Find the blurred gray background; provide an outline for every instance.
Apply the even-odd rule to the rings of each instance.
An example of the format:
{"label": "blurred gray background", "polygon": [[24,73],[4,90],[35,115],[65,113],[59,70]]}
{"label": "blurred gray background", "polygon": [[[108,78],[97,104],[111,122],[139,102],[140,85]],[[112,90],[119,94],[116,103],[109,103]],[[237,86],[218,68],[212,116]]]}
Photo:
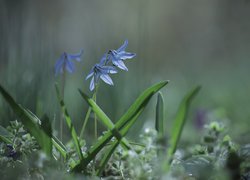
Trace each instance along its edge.
{"label": "blurred gray background", "polygon": [[[59,108],[54,89],[54,82],[60,82],[60,77],[54,77],[54,64],[63,52],[75,53],[84,48],[84,53],[81,63],[76,62],[76,73],[67,75],[65,100],[75,124],[80,129],[87,107],[86,103],[82,100],[77,90],[79,87],[90,95],[88,88],[90,82],[84,80],[93,65],[98,62],[102,55],[109,49],[117,49],[126,38],[130,42],[126,51],[138,53],[136,58],[126,61],[129,72],[122,71],[116,75],[112,76],[115,86],[111,87],[102,83],[97,97],[98,103],[114,121],[120,117],[139,94],[143,90],[150,85],[162,80],[170,80],[168,87],[162,90],[166,102],[167,128],[169,128],[180,101],[186,92],[196,85],[201,85],[202,89],[193,104],[189,118],[189,124],[186,129],[186,137],[195,138],[196,134],[190,133],[192,129],[196,111],[200,109],[211,111],[215,109],[220,109],[231,124],[231,134],[242,135],[249,133],[250,103],[250,84],[249,80],[250,56],[250,2],[246,0],[139,0],[110,0],[102,1],[94,0],[90,1],[84,0],[52,0],[35,1],[29,0],[0,0],[0,82],[14,97],[17,101],[33,111],[40,117],[46,112],[51,118],[56,129],[59,116]],[[155,105],[154,99],[134,128],[139,129],[143,128],[144,121],[153,126]],[[16,118],[1,97],[0,100],[0,122],[4,125]],[[92,127],[91,122],[88,127]],[[89,128],[89,132],[93,130]]]}

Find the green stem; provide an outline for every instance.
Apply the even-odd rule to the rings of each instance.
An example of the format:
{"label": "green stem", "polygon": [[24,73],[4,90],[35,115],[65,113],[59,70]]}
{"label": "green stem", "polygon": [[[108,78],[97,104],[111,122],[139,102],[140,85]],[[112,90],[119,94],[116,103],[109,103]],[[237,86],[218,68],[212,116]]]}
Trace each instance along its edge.
{"label": "green stem", "polygon": [[[96,140],[98,135],[97,132],[97,117],[95,112],[94,114],[94,126],[95,138]],[[94,91],[93,99],[95,103],[97,100],[97,95],[98,85],[96,83],[95,93]]]}
{"label": "green stem", "polygon": [[[85,117],[84,122],[81,129],[79,138],[81,139],[83,136],[84,131],[88,122],[91,112],[91,107],[89,107]],[[92,99],[96,101],[96,97],[97,91],[98,86],[96,86],[94,93],[92,97]],[[97,133],[96,134],[97,130],[96,129],[97,129],[97,125],[96,124],[97,124],[96,120],[97,122],[96,114],[95,116],[95,136]]]}
{"label": "green stem", "polygon": [[[62,82],[61,91],[62,95],[62,99],[64,99],[64,94],[66,79],[66,75],[65,71],[66,69],[66,65],[64,62],[63,69]],[[60,140],[63,141],[63,120],[64,116],[63,112],[61,112],[60,119]]]}
{"label": "green stem", "polygon": [[87,124],[91,111],[91,107],[89,107],[84,120],[83,126],[82,126],[79,138],[81,139],[82,137]]}

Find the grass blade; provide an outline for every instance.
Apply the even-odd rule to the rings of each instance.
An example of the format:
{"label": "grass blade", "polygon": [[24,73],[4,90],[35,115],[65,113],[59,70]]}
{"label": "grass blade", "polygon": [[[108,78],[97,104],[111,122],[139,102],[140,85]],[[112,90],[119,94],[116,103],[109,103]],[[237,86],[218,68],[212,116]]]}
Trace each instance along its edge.
{"label": "grass blade", "polygon": [[14,112],[19,116],[23,124],[28,130],[36,139],[38,143],[46,154],[49,156],[53,155],[52,154],[52,144],[51,137],[48,136],[46,132],[38,126],[35,119],[22,107],[15,102],[15,101],[1,85],[0,86],[0,92],[11,107]]}
{"label": "grass blade", "polygon": [[52,141],[52,142],[55,147],[60,153],[64,159],[66,159],[68,154],[67,153],[66,147],[62,144],[62,143],[57,137],[53,136]]}
{"label": "grass blade", "polygon": [[165,170],[167,171],[171,162],[172,157],[175,152],[181,135],[186,119],[189,107],[191,103],[191,102],[200,89],[199,85],[198,87],[197,87],[193,89],[188,93],[186,95],[179,106],[176,116],[174,120],[174,124],[171,132],[170,143],[169,143],[170,145],[168,149],[167,154],[168,161],[165,162],[168,163],[164,165]]}
{"label": "grass blade", "polygon": [[164,100],[161,92],[159,92],[157,97],[156,112],[156,116],[155,127],[158,133],[158,136],[161,137],[164,135]]}
{"label": "grass blade", "polygon": [[83,156],[80,145],[76,131],[74,127],[71,119],[69,115],[64,102],[59,92],[59,89],[57,84],[55,84],[56,91],[58,99],[60,103],[61,111],[64,113],[65,119],[70,131],[72,139],[73,139],[76,149],[77,152],[80,159],[81,161],[83,158]]}

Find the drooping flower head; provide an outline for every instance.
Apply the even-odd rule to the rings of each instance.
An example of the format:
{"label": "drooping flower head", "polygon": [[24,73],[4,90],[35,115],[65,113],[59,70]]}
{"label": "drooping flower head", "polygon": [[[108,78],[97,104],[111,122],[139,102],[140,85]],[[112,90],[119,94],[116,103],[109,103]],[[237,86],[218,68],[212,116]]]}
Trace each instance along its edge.
{"label": "drooping flower head", "polygon": [[116,50],[110,50],[109,53],[110,56],[109,57],[110,59],[108,60],[111,60],[112,64],[123,70],[129,71],[128,70],[128,69],[125,65],[123,61],[127,59],[130,59],[136,56],[136,54],[134,53],[126,52],[125,50],[128,45],[128,40],[125,40],[124,44],[119,48]]}
{"label": "drooping flower head", "polygon": [[106,84],[113,85],[113,82],[109,74],[114,74],[118,72],[114,66],[109,66],[105,65],[104,60],[105,60],[107,55],[105,53],[104,55],[101,59],[100,63],[94,65],[89,74],[87,75],[86,80],[92,77],[89,88],[92,92],[94,90],[96,85],[99,81],[101,78]]}
{"label": "drooping flower head", "polygon": [[83,53],[83,51],[82,49],[79,53],[75,54],[69,54],[65,52],[63,53],[57,61],[55,65],[55,75],[58,75],[58,73],[62,73],[66,70],[71,73],[73,73],[75,71],[75,67],[73,61],[74,60],[78,61],[78,62],[82,59],[80,58]]}

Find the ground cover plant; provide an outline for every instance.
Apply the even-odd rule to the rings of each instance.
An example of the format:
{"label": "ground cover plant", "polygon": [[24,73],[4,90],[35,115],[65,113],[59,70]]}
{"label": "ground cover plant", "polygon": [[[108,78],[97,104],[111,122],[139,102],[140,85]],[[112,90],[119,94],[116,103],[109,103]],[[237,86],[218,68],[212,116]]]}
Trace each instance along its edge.
{"label": "ground cover plant", "polygon": [[[250,144],[240,145],[233,141],[227,131],[227,126],[212,114],[208,122],[200,124],[204,130],[201,142],[194,145],[190,145],[183,149],[179,146],[181,137],[192,101],[200,90],[199,86],[193,88],[185,95],[180,103],[174,119],[165,119],[165,102],[161,92],[162,88],[167,88],[169,81],[164,80],[153,85],[144,90],[121,117],[116,120],[111,120],[98,104],[98,99],[103,97],[98,90],[103,85],[100,80],[109,85],[115,85],[111,77],[121,71],[129,71],[125,63],[137,55],[126,50],[129,41],[125,40],[123,44],[117,49],[108,50],[101,58],[99,62],[93,66],[85,80],[91,79],[88,87],[92,93],[91,97],[81,90],[76,88],[77,92],[84,102],[89,105],[81,128],[78,133],[64,99],[66,74],[75,72],[75,62],[83,59],[84,51],[82,50],[77,54],[71,54],[64,52],[55,63],[55,76],[61,78],[61,82],[55,82],[55,89],[61,110],[60,127],[53,129],[50,117],[44,112],[43,118],[39,118],[27,108],[19,104],[4,87],[0,84],[0,93],[6,102],[17,115],[17,120],[10,121],[7,127],[0,126],[0,152],[1,178],[6,179],[75,179],[79,178],[100,179],[250,179],[250,168]],[[131,140],[127,136],[133,126],[138,120],[152,98],[156,98],[157,102],[155,106],[155,119],[152,119],[156,128],[146,128],[136,140]],[[92,114],[94,118],[94,141],[87,142],[85,130]],[[172,123],[171,131],[167,132],[163,127]],[[66,141],[62,138],[64,133],[69,133],[70,139]],[[98,125],[107,128],[102,132],[98,132]],[[67,125],[68,131],[64,131],[63,124]]]}

